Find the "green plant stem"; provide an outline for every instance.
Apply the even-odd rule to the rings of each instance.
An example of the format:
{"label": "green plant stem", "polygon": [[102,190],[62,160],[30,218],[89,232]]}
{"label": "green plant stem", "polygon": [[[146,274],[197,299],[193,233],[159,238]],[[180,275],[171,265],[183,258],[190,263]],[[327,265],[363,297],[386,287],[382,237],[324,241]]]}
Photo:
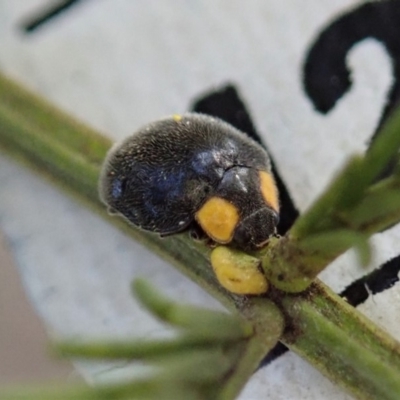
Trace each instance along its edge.
{"label": "green plant stem", "polygon": [[[144,232],[128,225],[117,218],[110,218],[98,200],[97,191],[97,181],[101,162],[111,142],[56,110],[48,104],[0,75],[0,145],[8,154],[12,154],[61,186],[77,199],[81,201],[172,264],[223,303],[227,308],[244,316],[254,325],[261,357],[271,346],[282,325],[279,310],[271,306],[272,302],[265,298],[248,298],[231,294],[220,287],[215,278],[209,263],[209,251],[206,246],[194,242],[184,234],[162,239],[155,235]],[[273,290],[272,298],[286,317],[286,330],[281,341],[310,362],[332,380],[360,399],[395,399],[400,391],[400,352],[398,343],[322,285],[317,284],[301,294],[293,295]]]}
{"label": "green plant stem", "polygon": [[347,304],[321,282],[316,282],[302,295],[282,295],[278,291],[275,298],[276,302],[282,305],[291,324],[291,330],[284,338],[284,343],[308,360],[324,374],[341,386],[351,391],[354,396],[361,399],[399,399],[400,383],[397,373],[393,374],[394,369],[399,370],[400,362],[400,344],[358,312],[354,312],[354,308]]}
{"label": "green plant stem", "polygon": [[190,350],[200,350],[209,348],[214,345],[216,345],[216,341],[212,339],[206,340],[201,337],[196,337],[186,336],[184,337],[168,341],[164,340],[156,341],[143,340],[131,341],[108,341],[98,342],[89,340],[76,343],[72,342],[62,342],[57,344],[54,349],[55,353],[61,355],[66,355],[70,357],[87,358],[101,360],[129,359],[142,360],[150,360],[154,358],[160,359],[164,357],[168,357],[172,354],[186,353]]}

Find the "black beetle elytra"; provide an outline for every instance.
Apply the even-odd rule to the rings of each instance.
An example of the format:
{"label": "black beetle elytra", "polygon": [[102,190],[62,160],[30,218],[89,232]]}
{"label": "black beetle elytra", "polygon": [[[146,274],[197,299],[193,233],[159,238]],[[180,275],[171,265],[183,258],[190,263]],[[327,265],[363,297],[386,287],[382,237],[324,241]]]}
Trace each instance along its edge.
{"label": "black beetle elytra", "polygon": [[103,166],[100,181],[100,197],[109,207],[111,211],[119,213],[137,227],[164,235],[178,233],[197,223],[211,239],[218,243],[230,243],[240,248],[251,250],[261,247],[276,230],[279,216],[279,203],[277,189],[271,172],[269,156],[263,148],[237,129],[217,118],[195,113],[171,116],[149,124],[110,149]]}

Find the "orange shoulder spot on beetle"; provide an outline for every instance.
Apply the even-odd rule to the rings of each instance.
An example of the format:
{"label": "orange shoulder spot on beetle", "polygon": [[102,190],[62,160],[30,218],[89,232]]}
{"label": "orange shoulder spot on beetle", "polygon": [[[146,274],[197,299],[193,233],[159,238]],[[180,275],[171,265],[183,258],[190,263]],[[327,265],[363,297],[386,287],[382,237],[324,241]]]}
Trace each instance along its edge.
{"label": "orange shoulder spot on beetle", "polygon": [[279,213],[279,204],[278,191],[273,177],[270,173],[263,171],[259,171],[261,192],[264,199],[272,209]]}
{"label": "orange shoulder spot on beetle", "polygon": [[245,253],[223,246],[217,246],[211,253],[211,263],[216,276],[219,282],[224,288],[233,293],[246,295],[259,295],[268,291],[269,285],[267,280],[259,268],[260,260]]}
{"label": "orange shoulder spot on beetle", "polygon": [[239,220],[239,213],[236,207],[226,200],[218,197],[212,197],[202,206],[195,216],[197,221],[208,236],[217,242],[222,243],[226,243],[230,242],[233,236],[235,228]]}

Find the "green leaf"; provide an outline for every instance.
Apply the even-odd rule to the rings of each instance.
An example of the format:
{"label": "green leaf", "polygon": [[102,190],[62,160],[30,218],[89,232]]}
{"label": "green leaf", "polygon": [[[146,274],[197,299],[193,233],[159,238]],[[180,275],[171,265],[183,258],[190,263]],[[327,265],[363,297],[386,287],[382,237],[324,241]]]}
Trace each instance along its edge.
{"label": "green leaf", "polygon": [[364,160],[359,156],[355,156],[351,158],[343,169],[322,194],[304,214],[299,217],[290,230],[289,235],[296,240],[301,240],[308,236],[316,233],[322,231],[332,230],[340,227],[341,221],[335,217],[341,211],[349,208],[359,201],[366,188],[365,183],[359,179],[361,172],[361,166]]}
{"label": "green leaf", "polygon": [[400,110],[397,108],[390,116],[378,135],[374,140],[365,157],[365,162],[363,168],[363,172],[365,181],[372,183],[390,162],[397,158],[398,152],[400,148]]}
{"label": "green leaf", "polygon": [[187,351],[187,352],[152,361],[150,365],[160,368],[160,372],[157,373],[157,376],[165,380],[170,379],[195,383],[210,383],[220,381],[238,363],[244,347],[243,343],[240,345],[230,346],[228,349],[221,346],[218,348],[213,347],[209,349]]}
{"label": "green leaf", "polygon": [[380,219],[384,219],[400,209],[400,187],[398,190],[394,189],[371,191],[353,211],[349,213],[348,218],[351,224],[361,230],[363,230],[364,226],[371,224]]}
{"label": "green leaf", "polygon": [[57,343],[53,346],[54,350],[58,355],[72,357],[95,359],[118,359],[147,360],[167,358],[173,355],[179,354],[194,350],[200,350],[209,349],[214,346],[218,346],[226,342],[224,337],[208,337],[186,334],[173,339],[160,340],[154,341],[145,340],[125,341],[91,341],[87,340],[83,341],[68,341]]}
{"label": "green leaf", "polygon": [[162,296],[153,289],[151,285],[141,280],[136,280],[133,284],[133,290],[139,301],[152,313],[162,320],[172,325],[190,330],[192,335],[206,337],[228,340],[235,340],[250,336],[253,331],[251,325],[242,318],[223,312],[212,311],[192,306],[179,305]]}
{"label": "green leaf", "polygon": [[323,232],[316,235],[310,236],[299,242],[299,247],[303,250],[310,253],[317,253],[322,259],[334,257],[352,247],[354,247],[358,253],[361,265],[365,266],[369,264],[371,260],[371,247],[368,242],[368,237],[367,235],[350,230],[341,229],[336,231]]}

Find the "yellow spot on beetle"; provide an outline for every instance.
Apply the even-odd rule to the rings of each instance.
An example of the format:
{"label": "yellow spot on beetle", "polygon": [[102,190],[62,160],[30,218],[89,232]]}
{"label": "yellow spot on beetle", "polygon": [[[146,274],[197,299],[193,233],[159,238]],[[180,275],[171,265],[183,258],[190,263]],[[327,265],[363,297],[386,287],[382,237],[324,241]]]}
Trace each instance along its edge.
{"label": "yellow spot on beetle", "polygon": [[224,288],[233,293],[240,294],[245,294],[258,295],[266,292],[269,286],[266,278],[259,268],[260,260],[240,251],[223,246],[219,246],[211,252],[211,263],[214,271],[219,282]]}
{"label": "yellow spot on beetle", "polygon": [[195,216],[197,221],[208,236],[217,242],[222,243],[227,243],[231,241],[234,233],[234,230],[239,219],[239,214],[236,207],[226,200],[218,197],[212,197],[202,206]]}
{"label": "yellow spot on beetle", "polygon": [[171,117],[175,120],[174,121],[178,122],[182,120],[182,116],[178,114],[175,114]]}
{"label": "yellow spot on beetle", "polygon": [[264,199],[268,204],[271,208],[277,212],[279,212],[279,204],[278,191],[274,180],[271,174],[267,172],[263,171],[259,171],[260,180],[261,188],[261,192]]}

